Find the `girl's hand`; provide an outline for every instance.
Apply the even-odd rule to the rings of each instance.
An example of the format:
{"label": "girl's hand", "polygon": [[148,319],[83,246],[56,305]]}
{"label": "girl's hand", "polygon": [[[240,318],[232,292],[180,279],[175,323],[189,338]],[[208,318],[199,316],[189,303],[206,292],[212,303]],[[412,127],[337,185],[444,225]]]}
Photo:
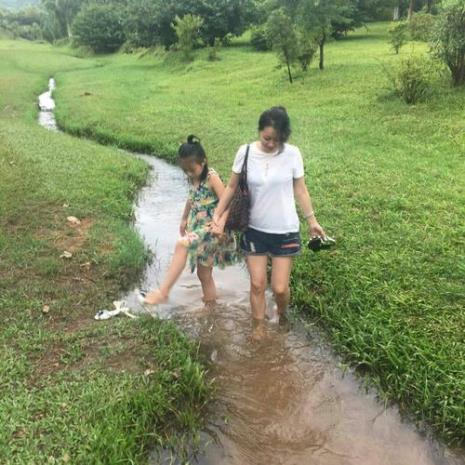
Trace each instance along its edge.
{"label": "girl's hand", "polygon": [[220,223],[220,217],[215,211],[212,218],[212,223],[210,224],[215,225],[219,225]]}
{"label": "girl's hand", "polygon": [[222,236],[224,233],[224,224],[220,223],[215,223],[213,220],[210,224],[210,232],[215,236]]}
{"label": "girl's hand", "polygon": [[185,236],[186,232],[187,222],[187,220],[183,219],[180,224],[179,229],[180,234],[181,236]]}

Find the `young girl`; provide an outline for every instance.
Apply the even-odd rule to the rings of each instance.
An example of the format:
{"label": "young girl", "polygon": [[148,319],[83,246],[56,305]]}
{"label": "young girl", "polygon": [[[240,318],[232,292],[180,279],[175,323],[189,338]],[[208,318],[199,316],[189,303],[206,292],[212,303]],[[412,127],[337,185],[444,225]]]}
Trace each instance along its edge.
{"label": "young girl", "polygon": [[[237,250],[235,239],[232,235],[226,234],[215,236],[210,232],[210,225],[214,211],[225,188],[220,178],[216,172],[208,167],[206,155],[199,139],[190,134],[186,142],[181,145],[178,152],[179,162],[181,167],[188,178],[190,186],[180,226],[181,237],[176,244],[174,254],[166,275],[159,288],[145,294],[139,294],[138,299],[143,304],[156,305],[167,301],[170,291],[185,267],[188,259],[192,273],[197,267],[197,275],[201,283],[204,303],[214,302],[216,298],[216,289],[212,274],[213,266],[223,267],[239,261],[241,255]],[[224,226],[228,211],[217,220]]]}

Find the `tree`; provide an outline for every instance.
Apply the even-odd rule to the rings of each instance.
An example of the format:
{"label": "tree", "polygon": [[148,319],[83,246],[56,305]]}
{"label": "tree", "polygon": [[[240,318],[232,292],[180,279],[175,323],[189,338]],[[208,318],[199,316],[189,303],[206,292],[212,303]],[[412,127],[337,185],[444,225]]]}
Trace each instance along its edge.
{"label": "tree", "polygon": [[84,0],[42,0],[43,9],[53,18],[49,21],[50,25],[53,21],[58,27],[54,34],[58,37],[56,38],[66,37],[71,38],[71,25],[73,20],[81,8],[82,2]]}
{"label": "tree", "polygon": [[346,23],[349,19],[348,15],[347,2],[344,0],[301,0],[298,9],[298,13],[299,21],[302,25],[303,30],[308,33],[312,33],[319,47],[319,69],[324,70],[324,46],[331,35],[333,30],[332,23]]}
{"label": "tree", "polygon": [[433,34],[432,47],[432,54],[446,64],[451,73],[454,87],[465,84],[465,0],[453,0],[447,2],[439,16],[435,30]]}
{"label": "tree", "polygon": [[410,20],[413,14],[415,4],[415,0],[409,0],[409,4],[407,18],[410,22]]}
{"label": "tree", "polygon": [[123,44],[125,37],[122,26],[121,15],[120,11],[112,5],[108,4],[89,4],[78,13],[72,25],[73,39],[78,45],[82,45],[90,47],[94,52],[114,52]]}
{"label": "tree", "polygon": [[183,54],[185,59],[188,60],[192,59],[192,51],[195,45],[198,43],[200,34],[200,29],[203,23],[203,19],[198,16],[187,14],[181,18],[177,15],[172,25],[172,27],[175,31],[177,38],[179,47]]}
{"label": "tree", "polygon": [[286,65],[288,73],[289,81],[292,85],[293,81],[291,70],[291,64],[297,60],[298,53],[297,36],[291,19],[282,8],[271,13],[268,19],[266,28],[268,41],[272,44],[272,48],[276,51],[281,61]]}
{"label": "tree", "polygon": [[[162,37],[160,17],[160,9],[159,4],[151,0],[133,0],[125,9],[123,29],[130,44],[137,47],[151,47],[156,45],[162,43]],[[174,34],[172,28],[170,34]]]}
{"label": "tree", "polygon": [[[230,34],[240,35],[250,23],[255,14],[256,9],[254,0],[128,0],[127,16],[131,20],[127,22],[126,30],[129,37],[137,39],[139,35],[130,27],[135,26],[144,31],[144,42],[156,42],[168,48],[177,41],[176,34],[172,26],[176,16],[181,18],[188,14],[201,17],[203,21],[201,32],[201,37],[205,44],[213,46],[216,38],[223,40]],[[153,31],[153,36],[149,39],[148,31]]]}
{"label": "tree", "polygon": [[405,43],[407,39],[408,23],[404,21],[394,22],[389,28],[388,31],[390,38],[390,42],[397,55],[400,49]]}

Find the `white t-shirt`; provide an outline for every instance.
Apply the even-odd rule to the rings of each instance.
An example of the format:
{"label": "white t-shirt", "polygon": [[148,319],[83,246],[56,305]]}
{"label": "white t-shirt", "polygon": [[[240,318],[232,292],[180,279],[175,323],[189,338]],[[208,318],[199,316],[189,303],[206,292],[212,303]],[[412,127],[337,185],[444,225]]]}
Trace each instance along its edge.
{"label": "white t-shirt", "polygon": [[[247,168],[248,185],[251,203],[249,226],[254,229],[268,233],[282,234],[299,231],[300,224],[296,210],[293,186],[293,180],[304,176],[304,170],[301,152],[296,146],[285,143],[282,152],[269,154],[262,151],[257,147],[257,143],[250,144]],[[247,145],[243,145],[239,148],[232,167],[233,173],[240,174],[245,156]]]}

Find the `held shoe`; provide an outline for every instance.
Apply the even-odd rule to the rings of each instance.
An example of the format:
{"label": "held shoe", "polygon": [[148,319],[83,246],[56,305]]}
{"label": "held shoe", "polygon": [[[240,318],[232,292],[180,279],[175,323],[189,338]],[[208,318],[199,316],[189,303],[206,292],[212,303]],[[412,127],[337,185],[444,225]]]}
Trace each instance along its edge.
{"label": "held shoe", "polygon": [[333,247],[336,243],[335,239],[332,238],[328,236],[313,236],[308,243],[308,247],[313,251],[315,252]]}

